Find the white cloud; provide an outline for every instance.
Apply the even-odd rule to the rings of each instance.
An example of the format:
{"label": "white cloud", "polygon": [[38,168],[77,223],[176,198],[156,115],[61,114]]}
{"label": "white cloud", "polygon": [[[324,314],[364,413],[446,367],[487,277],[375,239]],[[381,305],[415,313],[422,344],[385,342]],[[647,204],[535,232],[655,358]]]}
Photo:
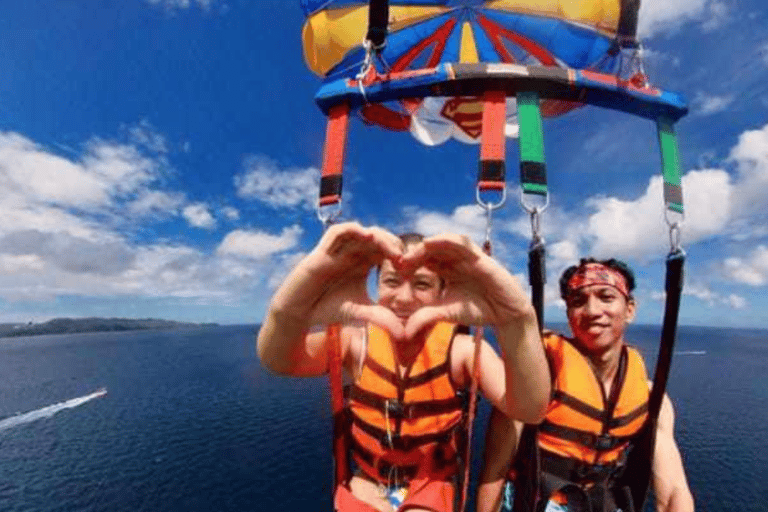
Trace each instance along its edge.
{"label": "white cloud", "polygon": [[317,202],[317,188],[321,174],[318,169],[311,167],[304,169],[280,169],[275,162],[265,157],[251,157],[244,163],[245,171],[235,177],[234,181],[237,193],[240,197],[257,200],[274,208],[303,208],[307,210],[314,210]]}
{"label": "white cloud", "polygon": [[[165,138],[154,132],[147,122],[126,130],[130,145],[95,138],[86,144],[82,157],[70,148],[61,156],[17,133],[0,132],[0,245],[0,297],[7,301],[51,301],[61,296],[175,298],[184,303],[241,304],[244,297],[262,297],[266,295],[268,278],[282,269],[281,265],[287,254],[246,263],[228,254],[206,254],[196,248],[158,243],[138,243],[126,235],[143,231],[147,219],[153,222],[180,215],[199,227],[212,227],[215,220],[208,206],[201,202],[190,203],[183,193],[160,188],[167,168]],[[284,241],[295,231],[286,230]],[[234,210],[224,214],[234,218]]]}
{"label": "white cloud", "polygon": [[729,161],[737,165],[737,177],[734,192],[734,209],[738,214],[749,215],[759,212],[764,212],[768,203],[768,124],[760,129],[747,131],[741,134],[736,146],[732,149],[729,155]]}
{"label": "white cloud", "polygon": [[661,32],[672,31],[689,21],[701,21],[710,30],[718,26],[727,15],[727,9],[719,0],[669,0],[664,2],[658,1],[647,1],[641,3],[638,26],[638,36],[645,38],[649,38]]}
{"label": "white cloud", "polygon": [[222,214],[228,219],[232,221],[240,220],[240,211],[233,207],[228,206],[223,208],[222,209]]}
{"label": "white cloud", "polygon": [[296,225],[283,229],[280,235],[273,235],[262,231],[236,230],[229,233],[223,240],[215,252],[220,255],[229,255],[242,256],[255,259],[262,259],[297,247],[300,237],[303,232],[302,228]]}
{"label": "white cloud", "polygon": [[727,298],[727,304],[733,309],[739,310],[747,308],[748,303],[745,298],[734,294],[730,294]]}
{"label": "white cloud", "polygon": [[216,221],[211,214],[208,208],[208,206],[202,203],[195,203],[187,205],[183,208],[182,213],[183,216],[191,226],[206,229],[211,229],[215,227]]}
{"label": "white cloud", "polygon": [[[703,283],[692,283],[686,285],[683,290],[683,295],[690,296],[695,298],[705,303],[710,307],[726,306],[732,309],[744,309],[748,306],[746,299],[735,294],[724,295],[714,291],[707,285]],[[658,293],[653,296],[658,300],[663,300],[664,293]]]}
{"label": "white cloud", "polygon": [[723,1],[713,0],[708,4],[708,11],[702,24],[702,27],[705,32],[710,32],[720,28],[729,20],[729,8]]}
{"label": "white cloud", "polygon": [[734,257],[727,258],[723,264],[723,272],[726,277],[736,282],[747,284],[753,286],[762,286],[768,284],[768,246],[760,245],[744,258]]}
{"label": "white cloud", "polygon": [[127,204],[127,209],[130,214],[137,217],[154,216],[162,218],[177,215],[185,201],[183,194],[174,192],[168,192],[156,190],[146,190],[139,193],[138,196]]}
{"label": "white cloud", "polygon": [[427,236],[450,232],[465,235],[477,243],[484,241],[486,220],[483,210],[478,205],[463,205],[455,208],[453,212],[449,215],[439,212],[421,210],[416,207],[405,207],[403,211],[409,225],[409,229]]}
{"label": "white cloud", "polygon": [[713,95],[709,95],[700,91],[697,94],[693,100],[692,105],[695,114],[702,116],[705,116],[717,113],[722,112],[728,109],[735,99],[735,95],[725,95],[721,96]]}

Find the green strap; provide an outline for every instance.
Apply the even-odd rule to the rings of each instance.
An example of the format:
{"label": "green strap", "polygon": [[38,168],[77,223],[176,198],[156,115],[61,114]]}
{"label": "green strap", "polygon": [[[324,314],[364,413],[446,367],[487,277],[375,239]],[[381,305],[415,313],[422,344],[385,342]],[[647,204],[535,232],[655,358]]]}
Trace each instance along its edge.
{"label": "green strap", "polygon": [[524,193],[536,194],[546,196],[547,192],[546,169],[544,154],[543,134],[541,114],[538,93],[530,91],[521,91],[516,94],[519,128],[521,186]]}
{"label": "green strap", "polygon": [[662,117],[657,120],[658,135],[662,161],[662,169],[664,180],[664,200],[667,208],[680,214],[684,213],[680,171],[679,154],[676,134],[674,128],[674,124],[670,119]]}

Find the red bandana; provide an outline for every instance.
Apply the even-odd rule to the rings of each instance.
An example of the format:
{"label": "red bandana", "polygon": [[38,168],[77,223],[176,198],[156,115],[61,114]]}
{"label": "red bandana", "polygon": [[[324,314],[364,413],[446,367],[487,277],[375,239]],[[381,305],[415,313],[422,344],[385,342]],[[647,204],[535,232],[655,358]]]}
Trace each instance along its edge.
{"label": "red bandana", "polygon": [[605,285],[613,287],[620,291],[625,297],[629,297],[629,290],[624,276],[618,271],[599,263],[589,263],[579,268],[569,280],[567,286],[569,294],[581,288],[592,285]]}

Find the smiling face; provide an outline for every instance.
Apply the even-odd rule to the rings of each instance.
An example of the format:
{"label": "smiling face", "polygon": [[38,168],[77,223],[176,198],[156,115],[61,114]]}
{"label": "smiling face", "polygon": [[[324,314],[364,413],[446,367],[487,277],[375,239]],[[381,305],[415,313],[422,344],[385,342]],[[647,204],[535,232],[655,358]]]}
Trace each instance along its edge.
{"label": "smiling face", "polygon": [[438,300],[442,291],[442,282],[438,274],[422,266],[411,272],[402,272],[397,270],[390,260],[385,260],[381,266],[378,278],[378,303],[393,311],[404,323],[414,312],[423,306],[435,304]]}
{"label": "smiling face", "polygon": [[593,284],[573,290],[568,296],[566,300],[568,321],[574,337],[583,349],[591,353],[601,353],[613,347],[618,343],[623,343],[623,337],[626,327],[634,319],[636,307],[634,300],[626,296],[614,286],[599,284]]}

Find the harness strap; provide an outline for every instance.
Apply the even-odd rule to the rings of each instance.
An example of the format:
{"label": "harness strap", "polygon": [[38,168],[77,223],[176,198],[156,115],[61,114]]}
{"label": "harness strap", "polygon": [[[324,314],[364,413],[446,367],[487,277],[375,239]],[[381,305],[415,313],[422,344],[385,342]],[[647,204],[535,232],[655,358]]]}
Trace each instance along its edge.
{"label": "harness strap", "polygon": [[416,376],[408,376],[402,379],[394,372],[380,364],[372,358],[369,358],[366,364],[370,369],[380,377],[395,386],[401,386],[405,388],[412,388],[426,383],[450,371],[449,363],[447,361]]}
{"label": "harness strap", "polygon": [[490,190],[499,191],[505,189],[505,135],[506,113],[506,92],[502,90],[489,90],[484,93],[483,100],[481,147],[480,161],[478,177],[478,190],[482,192]]}
{"label": "harness strap", "polygon": [[[473,426],[476,415],[480,372],[480,355],[483,338],[484,328],[477,326],[473,335],[474,351],[473,367],[472,371],[471,380],[469,402],[466,425],[466,434],[464,456],[464,472],[463,476],[461,498],[459,506],[459,512],[464,512],[468,501],[468,491],[471,468],[471,449]],[[489,241],[484,248],[486,253],[490,255],[491,246]]]}
{"label": "harness strap", "polygon": [[446,399],[438,399],[434,400],[409,403],[403,403],[396,399],[384,397],[361,388],[355,385],[350,389],[349,398],[381,411],[385,411],[392,418],[412,419],[441,414],[461,410],[465,400],[460,396],[456,396]]}
{"label": "harness strap", "polygon": [[342,190],[342,174],[348,127],[349,113],[349,104],[345,102],[334,106],[329,110],[320,185],[319,202],[320,207],[340,203]]}
{"label": "harness strap", "polygon": [[662,117],[658,119],[657,126],[659,143],[661,151],[662,165],[662,169],[664,180],[664,199],[667,209],[681,214],[684,213],[679,158],[679,153],[676,134],[674,128],[674,124],[670,119]]}
{"label": "harness strap", "polygon": [[332,324],[327,327],[327,341],[329,349],[329,380],[333,417],[333,442],[335,486],[347,485],[351,476],[348,461],[348,454],[347,450],[349,434],[349,418],[345,408],[344,391],[342,385],[342,373],[340,324]]}
{"label": "harness strap", "polygon": [[361,430],[378,441],[383,446],[392,449],[408,451],[420,446],[432,443],[442,443],[449,442],[455,434],[455,430],[460,423],[450,428],[446,431],[432,433],[420,435],[403,435],[398,431],[388,433],[386,430],[367,423],[354,416],[353,415],[351,422]]}
{"label": "harness strap", "polygon": [[529,281],[531,288],[531,296],[532,304],[535,310],[540,333],[543,329],[544,323],[544,286],[546,282],[546,247],[542,240],[537,241],[535,237],[528,252],[528,259]]}
{"label": "harness strap", "polygon": [[369,24],[366,39],[372,43],[374,49],[379,51],[384,47],[388,33],[389,6],[387,0],[370,0],[369,5]]}
{"label": "harness strap", "polygon": [[520,163],[521,185],[524,194],[533,194],[547,196],[546,164],[545,166],[541,112],[538,93],[531,91],[518,91],[517,96],[517,101],[519,128]]}
{"label": "harness strap", "polygon": [[635,457],[632,461],[632,465],[635,469],[627,482],[632,491],[632,499],[638,511],[643,510],[643,508],[650,482],[658,419],[667,383],[675,341],[680,302],[683,286],[683,270],[685,257],[682,251],[668,255],[666,266],[666,280],[665,285],[666,299],[661,338],[652,388],[649,399],[648,418],[646,425],[635,443],[635,448],[630,455]]}
{"label": "harness strap", "polygon": [[596,451],[610,451],[630,441],[633,436],[613,436],[609,434],[598,434],[573,428],[555,424],[545,419],[539,426],[539,432],[564,440],[576,443],[580,445]]}
{"label": "harness strap", "polygon": [[621,0],[620,4],[621,8],[618,28],[617,31],[617,39],[620,47],[625,48],[631,48],[637,46],[636,37],[638,18],[638,14],[640,6],[640,0]]}
{"label": "harness strap", "polygon": [[419,468],[418,464],[408,465],[394,465],[382,460],[371,453],[353,439],[352,438],[351,448],[356,456],[366,464],[376,470],[377,474],[380,478],[385,479],[394,471],[402,478],[407,481],[414,478]]}
{"label": "harness strap", "polygon": [[585,482],[604,482],[614,477],[623,470],[626,465],[626,459],[624,456],[615,462],[607,464],[590,464],[585,462],[562,456],[546,450],[542,450],[541,457],[541,471],[571,482],[580,483]]}

